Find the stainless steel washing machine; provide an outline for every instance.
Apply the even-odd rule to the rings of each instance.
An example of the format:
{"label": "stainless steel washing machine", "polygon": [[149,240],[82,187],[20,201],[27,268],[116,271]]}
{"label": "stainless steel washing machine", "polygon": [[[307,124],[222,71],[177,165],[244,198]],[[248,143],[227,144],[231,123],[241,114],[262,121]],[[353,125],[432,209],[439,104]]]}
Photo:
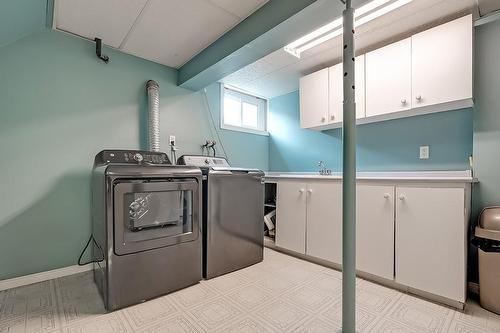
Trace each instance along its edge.
{"label": "stainless steel washing machine", "polygon": [[231,167],[225,158],[190,155],[186,155],[179,158],[178,165],[200,166],[203,174],[203,221],[202,225],[203,235],[203,277],[208,279],[228,273],[263,261],[264,217],[264,188],[263,181],[264,173],[257,169]]}
{"label": "stainless steel washing machine", "polygon": [[93,218],[93,243],[94,278],[108,310],[114,310],[147,300],[198,283],[202,277],[201,197],[202,175],[199,168],[171,166],[166,154],[155,152],[120,150],[105,150],[96,155],[93,169],[92,192]]}

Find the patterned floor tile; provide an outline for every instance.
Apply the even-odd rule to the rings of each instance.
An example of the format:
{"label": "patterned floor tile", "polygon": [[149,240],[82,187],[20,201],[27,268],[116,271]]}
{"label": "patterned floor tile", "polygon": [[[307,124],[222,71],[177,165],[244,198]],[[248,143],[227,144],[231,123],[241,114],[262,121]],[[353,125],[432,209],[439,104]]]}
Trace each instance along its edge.
{"label": "patterned floor tile", "polygon": [[145,333],[162,333],[166,332],[179,333],[198,333],[202,332],[200,328],[192,322],[192,320],[187,316],[183,314],[177,314],[169,319],[158,322],[153,325],[136,332]]}
{"label": "patterned floor tile", "polygon": [[226,274],[206,281],[207,284],[212,288],[216,290],[221,294],[226,294],[236,289],[242,288],[252,281],[237,272]]}
{"label": "patterned floor tile", "polygon": [[207,283],[199,283],[192,286],[175,292],[166,296],[174,301],[183,308],[191,308],[215,298],[220,296],[220,294],[214,290],[209,287]]}
{"label": "patterned floor tile", "polygon": [[295,333],[326,333],[341,332],[341,325],[335,325],[331,323],[316,317],[314,317],[303,324],[293,331]]}
{"label": "patterned floor tile", "polygon": [[429,302],[423,300],[409,295],[403,295],[387,314],[393,320],[410,327],[414,328],[420,332],[428,332],[430,333],[445,332],[454,313],[454,311],[446,307]]}
{"label": "patterned floor tile", "polygon": [[96,285],[94,284],[92,272],[86,272],[65,277],[59,278],[55,280],[59,316],[63,326],[68,326],[79,321],[86,320],[92,320],[106,313],[103,302],[100,296]]}
{"label": "patterned floor tile", "polygon": [[[379,318],[375,314],[371,313],[360,307],[356,307],[356,329],[360,332],[366,332],[372,327],[373,327]],[[321,313],[321,318],[331,322],[337,326],[341,326],[342,322],[342,316],[341,301],[329,307]]]}
{"label": "patterned floor tile", "polygon": [[375,325],[375,327],[368,332],[373,333],[418,333],[420,332],[407,326],[403,324],[389,319],[383,318]]}
{"label": "patterned floor tile", "polygon": [[126,320],[117,313],[111,313],[95,319],[83,321],[70,326],[63,329],[63,333],[122,333],[135,332],[128,324]]}
{"label": "patterned floor tile", "polygon": [[180,310],[170,301],[168,297],[161,297],[136,305],[132,306],[122,310],[123,314],[127,317],[132,328],[135,330],[141,329],[147,325],[160,321],[179,313]]}
{"label": "patterned floor tile", "polygon": [[356,302],[357,306],[361,307],[370,312],[380,315],[386,313],[403,295],[403,293],[378,285],[369,282],[363,281],[363,283],[360,283],[356,289]]}
{"label": "patterned floor tile", "polygon": [[462,327],[464,323],[465,324],[472,328],[476,329],[483,332],[500,332],[500,316],[484,309],[480,307],[480,305],[473,301],[470,301],[463,312],[459,311],[455,311],[452,328],[450,328],[450,332],[470,332],[464,328],[465,329],[459,330],[458,328]]}
{"label": "patterned floor tile", "polygon": [[[263,262],[217,278],[204,281],[196,285],[144,303],[111,313],[106,312],[93,280],[92,272],[88,272],[0,292],[0,333],[79,333],[178,332],[182,333],[231,332],[258,332],[269,333],[288,332],[303,333],[339,331],[341,323],[341,272],[273,251],[265,248]],[[482,309],[476,302],[469,301],[463,313],[357,278],[357,328],[359,332],[418,333],[437,333],[448,332],[457,333],[500,332],[500,316]]]}
{"label": "patterned floor tile", "polygon": [[337,295],[337,297],[333,297],[329,294],[321,291],[311,285],[304,285],[286,294],[284,297],[286,299],[291,303],[299,306],[303,308],[312,312],[320,311],[327,306],[332,303],[336,302],[340,296],[340,294]]}
{"label": "patterned floor tile", "polygon": [[273,330],[267,326],[265,322],[258,318],[245,317],[233,323],[228,326],[223,327],[216,332],[225,333],[274,333],[277,332]]}
{"label": "patterned floor tile", "polygon": [[235,291],[225,296],[229,299],[243,310],[248,311],[252,311],[266,303],[271,301],[277,298],[273,294],[259,286],[257,281],[257,283],[250,285],[244,286],[246,287]]}
{"label": "patterned floor tile", "polygon": [[222,297],[221,297],[194,308],[189,311],[190,316],[194,319],[198,325],[202,327],[205,331],[209,332],[219,328],[229,322],[236,320],[243,315],[243,311],[241,310],[230,301]]}
{"label": "patterned floor tile", "polygon": [[5,291],[3,299],[0,305],[0,332],[49,332],[58,331],[60,327],[57,311],[54,284],[52,280],[16,288]]}
{"label": "patterned floor tile", "polygon": [[281,332],[289,332],[298,326],[310,316],[310,313],[293,304],[280,300],[272,302],[255,312],[258,318],[262,318],[263,322],[275,329]]}

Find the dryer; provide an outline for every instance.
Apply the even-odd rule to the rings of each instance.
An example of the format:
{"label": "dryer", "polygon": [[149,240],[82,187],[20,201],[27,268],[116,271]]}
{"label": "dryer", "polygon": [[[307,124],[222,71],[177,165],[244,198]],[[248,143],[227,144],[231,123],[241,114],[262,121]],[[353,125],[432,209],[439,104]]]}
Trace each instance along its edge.
{"label": "dryer", "polygon": [[194,155],[184,155],[179,158],[178,165],[199,166],[203,175],[203,215],[202,223],[203,239],[203,277],[208,279],[247,267],[263,260],[264,220],[264,173],[259,169],[231,167],[226,158]]}
{"label": "dryer", "polygon": [[199,168],[172,166],[165,153],[129,150],[104,150],[95,156],[92,180],[92,198],[94,279],[102,296],[106,309],[114,310],[144,301],[197,283],[202,279],[201,198],[202,175]]}

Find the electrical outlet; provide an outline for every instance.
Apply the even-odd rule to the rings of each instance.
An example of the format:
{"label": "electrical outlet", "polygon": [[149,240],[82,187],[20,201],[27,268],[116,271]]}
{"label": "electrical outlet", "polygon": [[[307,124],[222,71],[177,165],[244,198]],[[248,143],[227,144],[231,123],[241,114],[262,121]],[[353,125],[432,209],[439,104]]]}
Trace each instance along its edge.
{"label": "electrical outlet", "polygon": [[429,146],[420,146],[420,159],[429,159],[430,151],[430,150]]}
{"label": "electrical outlet", "polygon": [[170,135],[169,138],[169,145],[175,145],[176,138],[175,135]]}

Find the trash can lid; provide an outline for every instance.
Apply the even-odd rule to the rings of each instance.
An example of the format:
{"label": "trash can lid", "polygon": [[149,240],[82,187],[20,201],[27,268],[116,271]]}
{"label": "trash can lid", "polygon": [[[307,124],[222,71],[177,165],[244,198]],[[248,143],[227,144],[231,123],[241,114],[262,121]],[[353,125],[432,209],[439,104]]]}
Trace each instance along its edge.
{"label": "trash can lid", "polygon": [[481,213],[480,217],[479,226],[484,229],[486,229],[500,231],[500,207],[486,207]]}

